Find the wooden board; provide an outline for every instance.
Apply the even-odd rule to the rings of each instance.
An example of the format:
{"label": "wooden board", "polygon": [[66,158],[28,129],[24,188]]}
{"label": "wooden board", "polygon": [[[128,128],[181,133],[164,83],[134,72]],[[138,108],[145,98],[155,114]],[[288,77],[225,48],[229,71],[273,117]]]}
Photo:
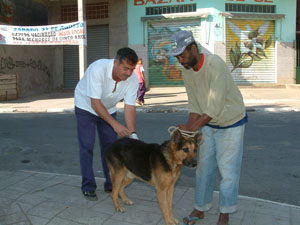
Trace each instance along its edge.
{"label": "wooden board", "polygon": [[10,100],[14,100],[18,98],[18,90],[17,79],[17,75],[15,74],[0,74],[0,101]]}

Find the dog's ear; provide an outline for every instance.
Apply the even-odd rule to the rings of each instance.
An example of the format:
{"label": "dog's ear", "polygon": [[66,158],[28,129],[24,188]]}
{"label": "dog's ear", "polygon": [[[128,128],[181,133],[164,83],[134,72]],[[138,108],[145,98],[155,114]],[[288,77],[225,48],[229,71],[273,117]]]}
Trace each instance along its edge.
{"label": "dog's ear", "polygon": [[179,130],[175,130],[172,135],[172,141],[177,144],[181,142],[182,135],[180,131]]}
{"label": "dog's ear", "polygon": [[200,132],[198,132],[194,138],[197,144],[203,143],[202,142],[202,133]]}

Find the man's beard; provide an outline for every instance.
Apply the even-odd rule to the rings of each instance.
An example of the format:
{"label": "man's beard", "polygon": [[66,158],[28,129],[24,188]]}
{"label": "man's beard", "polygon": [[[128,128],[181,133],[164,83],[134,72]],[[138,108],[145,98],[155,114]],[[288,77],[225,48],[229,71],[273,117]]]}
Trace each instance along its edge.
{"label": "man's beard", "polygon": [[185,64],[183,64],[183,67],[186,69],[190,69],[194,67],[197,63],[197,59],[198,58],[195,57],[191,58],[189,62]]}

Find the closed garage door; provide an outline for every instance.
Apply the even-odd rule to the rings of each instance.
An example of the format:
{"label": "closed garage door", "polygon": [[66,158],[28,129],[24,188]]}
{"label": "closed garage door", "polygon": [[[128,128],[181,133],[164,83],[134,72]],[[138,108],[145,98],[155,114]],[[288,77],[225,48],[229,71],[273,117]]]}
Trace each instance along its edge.
{"label": "closed garage door", "polygon": [[[109,58],[109,48],[108,25],[102,25],[100,26],[91,26],[87,27],[87,64],[89,65],[93,62],[98,59],[105,58]],[[64,72],[64,88],[74,89],[79,80],[79,51],[77,46],[67,45],[63,47]]]}
{"label": "closed garage door", "polygon": [[175,33],[181,30],[185,30],[192,31],[195,39],[197,43],[200,43],[200,19],[198,20],[179,21],[165,22],[148,22],[148,32],[149,72],[149,82],[150,86],[166,86],[183,85],[183,81],[181,73],[179,69],[180,66],[175,57],[167,57],[167,53],[170,49],[170,37]]}
{"label": "closed garage door", "polygon": [[239,84],[269,83],[276,83],[275,52],[275,21],[259,20],[242,20],[226,19],[226,62],[232,73],[234,80]]}

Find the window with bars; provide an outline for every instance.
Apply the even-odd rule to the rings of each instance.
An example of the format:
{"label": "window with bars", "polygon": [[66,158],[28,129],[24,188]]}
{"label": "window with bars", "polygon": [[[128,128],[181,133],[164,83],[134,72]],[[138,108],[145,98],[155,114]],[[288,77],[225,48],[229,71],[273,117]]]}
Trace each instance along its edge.
{"label": "window with bars", "polygon": [[275,13],[276,7],[275,5],[261,5],[243,4],[234,4],[226,3],[225,6],[225,11],[236,12],[244,12],[261,13]]}
{"label": "window with bars", "polygon": [[146,15],[156,15],[165,14],[176,13],[191,12],[195,12],[196,10],[196,4],[183,4],[185,5],[180,5],[166,6],[150,7],[146,7]]}
{"label": "window with bars", "polygon": [[[98,3],[87,4],[86,6],[86,19],[99,19],[108,18],[108,2],[100,2]],[[61,7],[61,18],[62,22],[68,22],[77,21],[78,19],[78,9],[77,5],[66,5]]]}

